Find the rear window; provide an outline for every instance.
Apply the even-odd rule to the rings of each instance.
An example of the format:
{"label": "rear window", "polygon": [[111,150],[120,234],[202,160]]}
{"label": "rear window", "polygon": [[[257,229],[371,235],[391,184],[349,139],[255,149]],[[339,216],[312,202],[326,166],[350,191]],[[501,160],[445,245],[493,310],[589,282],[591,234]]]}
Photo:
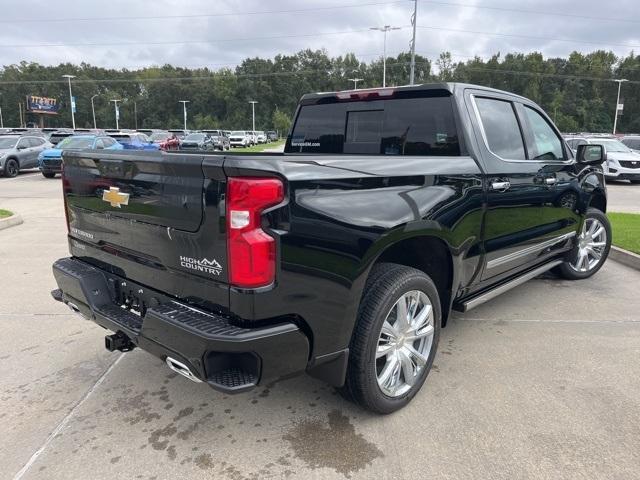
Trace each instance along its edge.
{"label": "rear window", "polygon": [[301,107],[289,141],[287,152],[404,155],[447,156],[460,156],[460,147],[453,114],[452,100],[449,95],[435,97],[401,98],[382,100],[306,105]]}

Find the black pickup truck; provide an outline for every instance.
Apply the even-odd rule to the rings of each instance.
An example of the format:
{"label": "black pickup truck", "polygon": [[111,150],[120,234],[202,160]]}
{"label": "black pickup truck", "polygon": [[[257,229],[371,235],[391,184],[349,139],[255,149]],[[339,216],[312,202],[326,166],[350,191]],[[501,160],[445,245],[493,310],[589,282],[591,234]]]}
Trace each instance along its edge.
{"label": "black pickup truck", "polygon": [[64,152],[63,187],[71,257],[57,260],[52,268],[59,288],[52,293],[55,299],[114,333],[105,337],[108,350],[128,351],[137,346],[161,358],[175,372],[224,392],[241,392],[275,379],[303,372],[337,386],[348,397],[374,412],[389,413],[404,406],[418,393],[432,365],[441,332],[452,310],[466,311],[552,268],[563,278],[580,279],[593,275],[606,262],[612,234],[605,213],[607,199],[601,166],[605,155],[600,145],[582,145],[574,156],[551,121],[535,103],[514,94],[472,85],[432,84],[418,86],[308,94],[301,99],[283,154],[233,155],[197,152]]}

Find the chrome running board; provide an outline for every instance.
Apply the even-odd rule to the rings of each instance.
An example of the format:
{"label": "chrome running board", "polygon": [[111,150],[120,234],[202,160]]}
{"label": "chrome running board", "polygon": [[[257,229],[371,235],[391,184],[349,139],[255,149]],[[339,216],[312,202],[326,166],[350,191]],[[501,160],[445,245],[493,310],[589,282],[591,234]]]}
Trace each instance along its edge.
{"label": "chrome running board", "polygon": [[454,303],[454,310],[464,312],[466,312],[520,285],[563,263],[563,260],[556,260],[538,267],[493,289],[463,301]]}

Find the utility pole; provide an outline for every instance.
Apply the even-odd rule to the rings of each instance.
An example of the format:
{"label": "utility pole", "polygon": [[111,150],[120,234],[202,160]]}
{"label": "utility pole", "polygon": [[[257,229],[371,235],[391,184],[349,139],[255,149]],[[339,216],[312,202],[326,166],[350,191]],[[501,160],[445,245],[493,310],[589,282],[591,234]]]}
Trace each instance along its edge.
{"label": "utility pole", "polygon": [[249,103],[252,105],[252,131],[255,131],[255,104],[259,103],[258,102],[253,100],[248,102]]}
{"label": "utility pole", "polygon": [[22,107],[22,103],[20,102],[18,103],[19,111],[19,115],[20,123],[19,127],[22,128],[23,126],[23,122]]}
{"label": "utility pole", "polygon": [[114,99],[111,100],[111,102],[114,102],[115,117],[116,123],[116,130],[119,130],[119,113],[118,102],[120,102],[120,100]]}
{"label": "utility pole", "polygon": [[135,100],[134,102],[134,118],[135,130],[139,129],[138,128],[137,119],[137,104]]}
{"label": "utility pole", "polygon": [[386,87],[386,46],[387,32],[394,30],[398,30],[402,28],[398,27],[393,27],[389,25],[386,25],[382,27],[370,27],[371,30],[375,30],[383,32],[384,36],[383,47],[383,87]]}
{"label": "utility pole", "polygon": [[187,126],[187,111],[186,104],[191,102],[190,101],[182,100],[181,100],[178,102],[183,104],[183,110],[184,128],[186,134]]}
{"label": "utility pole", "polygon": [[[2,109],[0,105],[0,128],[4,128],[2,113]],[[1,95],[0,93],[0,97],[1,99]]]}
{"label": "utility pole", "polygon": [[415,52],[416,38],[417,16],[417,10],[418,0],[414,0],[414,12],[411,19],[413,30],[412,38],[410,48],[411,46],[410,81],[410,85],[414,85],[415,75]]}
{"label": "utility pole", "polygon": [[614,119],[613,132],[614,136],[616,134],[617,122],[618,114],[619,110],[620,100],[621,84],[629,80],[625,79],[615,79],[614,81],[618,83],[618,87],[616,104],[615,111]]}
{"label": "utility pole", "polygon": [[73,75],[62,75],[63,78],[67,78],[68,81],[70,102],[71,107],[72,125],[72,126],[75,131],[76,126],[75,121],[75,108],[76,110],[75,100],[72,95],[71,84],[71,79],[76,77]]}
{"label": "utility pole", "polygon": [[97,129],[96,119],[95,112],[94,102],[94,98],[98,96],[98,94],[96,94],[91,97],[92,116],[93,116],[94,129]]}
{"label": "utility pole", "polygon": [[357,84],[358,82],[364,80],[361,78],[352,78],[347,80],[354,82],[354,90],[357,90]]}

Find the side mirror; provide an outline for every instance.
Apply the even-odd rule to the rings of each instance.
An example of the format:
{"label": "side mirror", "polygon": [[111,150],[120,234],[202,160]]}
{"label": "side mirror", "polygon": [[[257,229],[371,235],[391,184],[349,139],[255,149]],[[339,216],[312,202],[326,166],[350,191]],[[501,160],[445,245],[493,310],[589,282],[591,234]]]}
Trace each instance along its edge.
{"label": "side mirror", "polygon": [[604,151],[604,147],[602,145],[592,144],[582,144],[577,147],[576,158],[578,163],[591,164],[600,164],[606,161],[606,155]]}

